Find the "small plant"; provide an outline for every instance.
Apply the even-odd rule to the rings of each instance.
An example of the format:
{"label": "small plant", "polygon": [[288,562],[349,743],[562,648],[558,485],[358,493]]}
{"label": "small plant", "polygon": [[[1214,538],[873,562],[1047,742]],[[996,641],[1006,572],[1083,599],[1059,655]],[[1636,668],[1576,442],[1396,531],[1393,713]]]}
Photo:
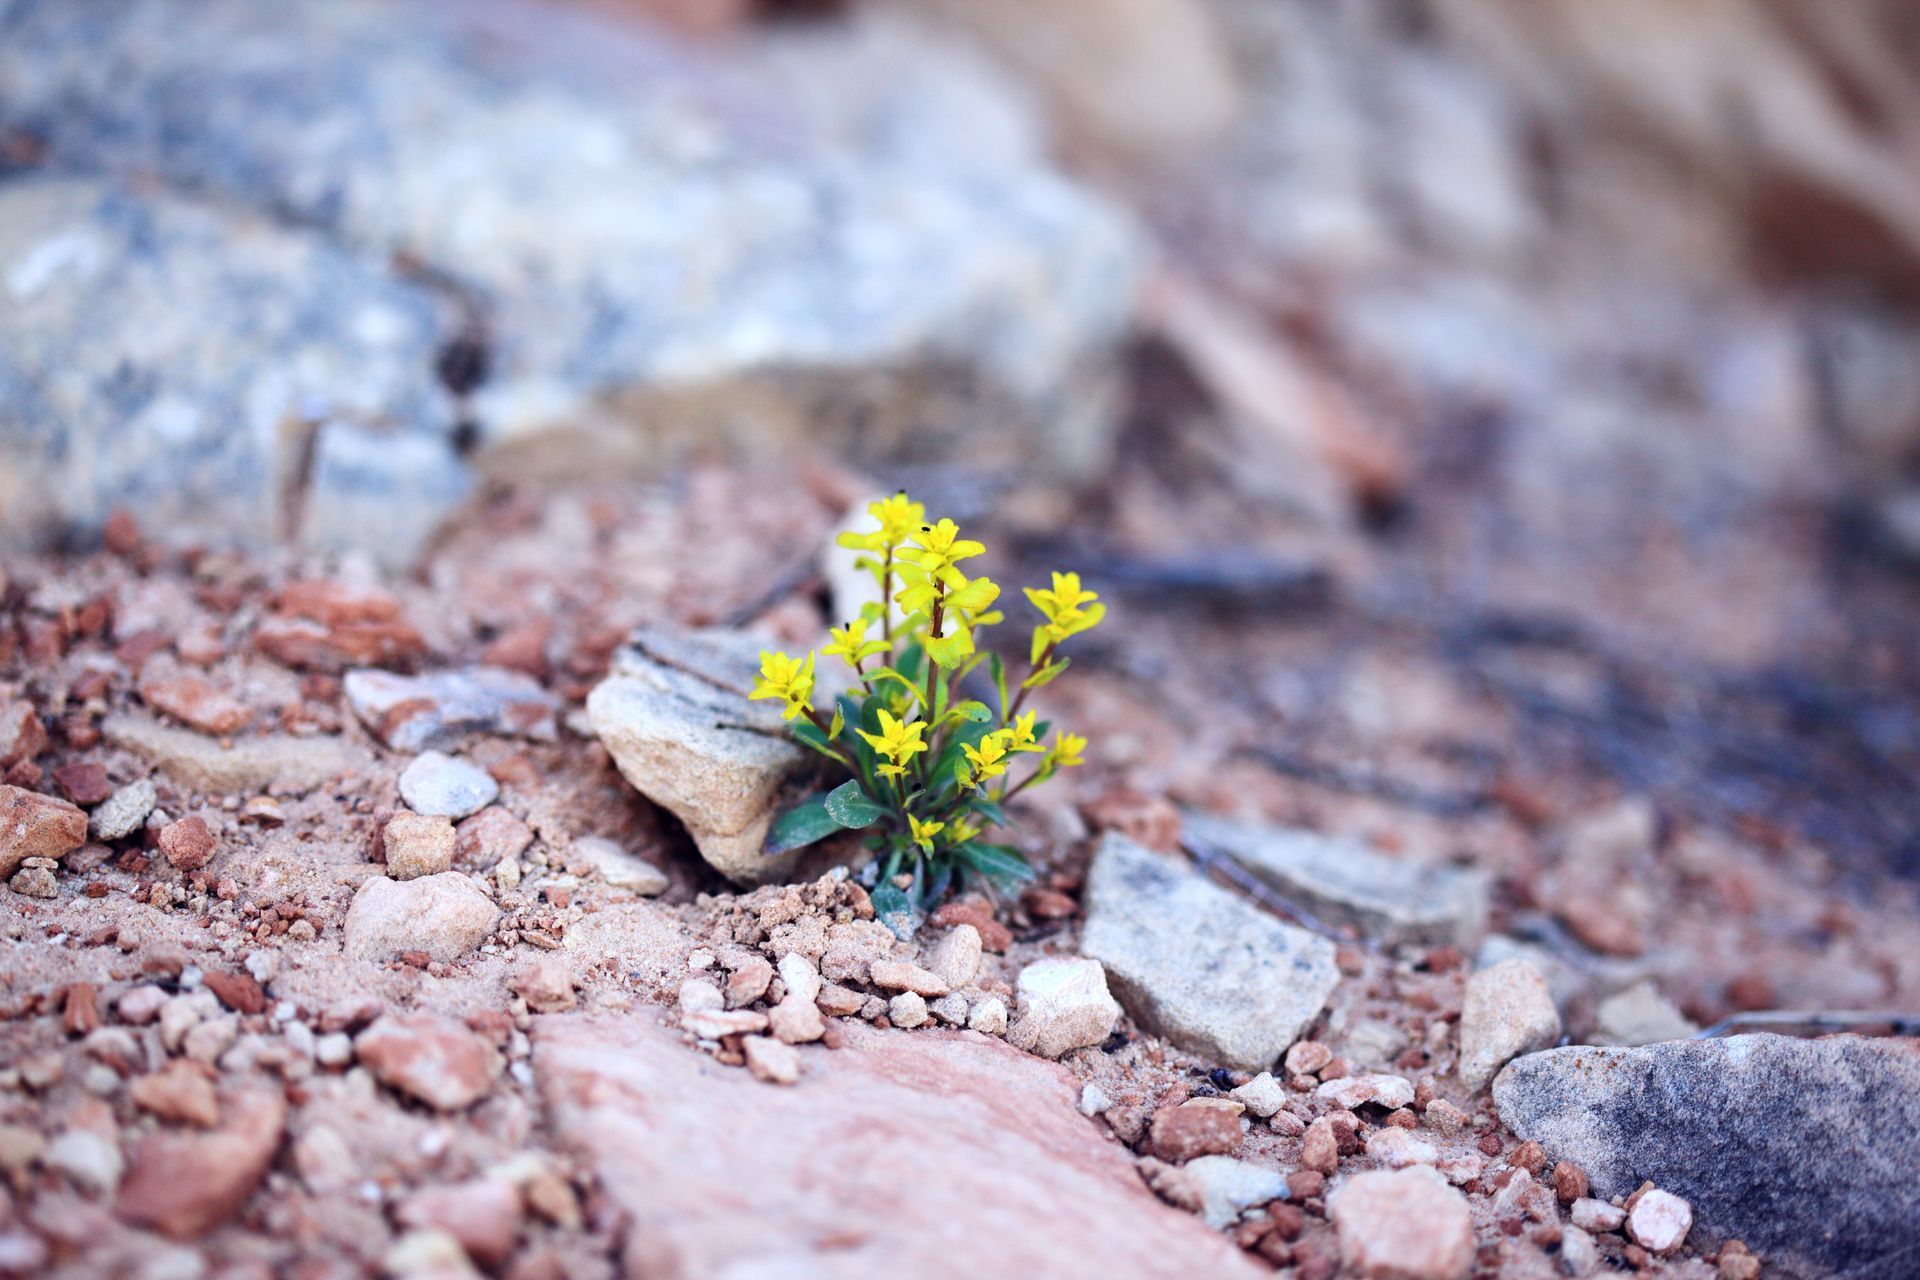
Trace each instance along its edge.
{"label": "small plant", "polygon": [[[988,831],[1008,825],[1005,807],[1015,796],[1082,762],[1087,740],[1062,730],[1045,742],[1050,726],[1024,707],[1029,695],[1066,671],[1065,641],[1099,624],[1106,610],[1072,573],[1053,573],[1051,588],[1024,591],[1042,619],[1033,629],[1026,676],[1013,685],[1001,655],[980,649],[976,634],[1004,619],[995,607],[1001,588],[984,576],[968,578],[960,564],[984,553],[981,543],[964,539],[951,519],[928,524],[922,506],[901,493],[870,505],[876,529],[840,535],[839,544],[860,553],[858,566],[874,575],[881,597],[844,626],[830,630],[830,644],[800,660],[779,652],[763,652],[761,675],[750,697],[780,700],[795,737],[846,770],[851,778],[782,814],[768,834],[768,854],[803,847],[843,829],[870,831],[865,843],[876,855],[873,876],[875,907],[882,917],[919,913],[962,880],[975,879],[1005,889],[1032,875],[1019,850],[987,839]],[[815,663],[821,655],[846,663],[858,684],[825,712],[814,706]],[[991,688],[967,698],[962,687],[983,668]]]}

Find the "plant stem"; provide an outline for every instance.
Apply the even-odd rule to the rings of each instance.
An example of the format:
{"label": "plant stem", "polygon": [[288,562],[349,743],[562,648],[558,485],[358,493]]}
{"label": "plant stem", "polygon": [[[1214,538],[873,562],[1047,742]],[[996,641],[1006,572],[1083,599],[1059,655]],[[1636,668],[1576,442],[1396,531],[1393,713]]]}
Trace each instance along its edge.
{"label": "plant stem", "polygon": [[[1012,705],[1003,718],[1008,723],[1018,714],[1032,689],[1024,681]],[[1049,643],[1040,655],[1038,660],[1031,665],[1028,679],[1048,666],[1058,643]]]}
{"label": "plant stem", "polygon": [[883,618],[883,637],[888,646],[888,664],[892,665],[894,660],[893,649],[893,632],[891,592],[892,566],[894,555],[894,545],[888,544],[883,562],[883,572],[881,580],[881,586]]}
{"label": "plant stem", "polygon": [[804,709],[804,713],[809,721],[820,731],[834,757],[857,774],[858,772],[852,761],[833,740],[830,731],[830,722],[824,719],[816,709],[809,707]]}

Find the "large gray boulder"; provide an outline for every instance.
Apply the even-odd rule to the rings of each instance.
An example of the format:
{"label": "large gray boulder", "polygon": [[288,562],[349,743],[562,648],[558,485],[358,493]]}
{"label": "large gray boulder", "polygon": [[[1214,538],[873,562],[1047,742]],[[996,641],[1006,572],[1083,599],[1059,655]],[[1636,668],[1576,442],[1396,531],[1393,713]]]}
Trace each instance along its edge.
{"label": "large gray boulder", "polygon": [[1696,1216],[1696,1239],[1740,1238],[1783,1275],[1900,1280],[1920,1270],[1920,1041],[1835,1037],[1814,1041],[1761,1034],[1623,1048],[1568,1047],[1519,1057],[1496,1077],[1492,1093],[1502,1121],[1522,1138],[1540,1142],[1552,1160],[1570,1160],[1587,1171],[1596,1197],[1631,1194],[1646,1179],[1690,1201]]}
{"label": "large gray boulder", "polygon": [[[311,0],[264,6],[245,0],[0,0],[0,121],[46,138],[50,164],[196,191],[319,233],[432,284],[461,315],[438,336],[480,335],[488,369],[472,400],[484,440],[548,440],[551,426],[598,423],[649,462],[726,430],[733,440],[821,436],[874,453],[1044,462],[1085,467],[1107,441],[1106,360],[1128,324],[1142,257],[1127,221],[1049,168],[1038,114],[983,61],[898,14],[870,14],[820,29],[752,31],[721,49],[694,50],[587,13],[503,0],[468,6]],[[36,383],[35,430],[15,433],[7,457],[40,471],[52,460],[101,451],[105,395],[94,394],[77,411]],[[205,285],[187,284],[162,326],[190,349],[247,322],[251,308],[232,294],[230,269],[209,246]],[[355,483],[414,438],[378,447],[344,434],[324,439],[316,467]],[[81,352],[106,365],[144,348],[118,326],[90,337],[53,324],[40,342],[49,358]],[[206,404],[247,403],[247,388],[158,381],[150,396],[228,422]],[[426,389],[435,367],[431,338],[410,321],[390,343],[406,378]],[[346,298],[321,298],[303,317],[323,331],[353,328],[362,284],[350,279]],[[321,391],[396,409],[376,360],[373,380],[321,378]],[[246,473],[235,493],[258,526],[273,490]],[[175,480],[147,451],[147,490]],[[329,522],[349,534],[365,513],[357,506]]]}
{"label": "large gray boulder", "polygon": [[1183,862],[1153,852],[1117,833],[1108,833],[1097,850],[1087,881],[1082,953],[1103,963],[1124,1006],[1143,1026],[1223,1065],[1254,1072],[1269,1067],[1319,1013],[1339,980],[1331,942],[1289,925],[1205,878]]}
{"label": "large gray boulder", "polygon": [[0,521],[16,533],[47,534],[126,505],[151,529],[198,537],[220,534],[258,541],[293,532],[321,546],[359,545],[406,559],[470,485],[452,443],[453,407],[431,372],[442,326],[437,299],[313,233],[194,200],[124,189],[92,180],[28,176],[0,184]]}

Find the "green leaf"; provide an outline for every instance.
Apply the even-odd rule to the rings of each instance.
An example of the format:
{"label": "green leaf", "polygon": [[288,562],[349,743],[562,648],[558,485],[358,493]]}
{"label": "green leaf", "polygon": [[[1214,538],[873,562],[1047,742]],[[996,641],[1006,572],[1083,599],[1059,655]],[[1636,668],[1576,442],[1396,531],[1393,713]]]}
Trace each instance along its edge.
{"label": "green leaf", "polygon": [[1006,814],[999,804],[981,796],[971,802],[971,810],[995,826],[1008,826],[1009,822]]}
{"label": "green leaf", "polygon": [[963,746],[968,745],[976,747],[990,730],[986,724],[967,723],[954,730],[927,775],[936,792],[949,786],[958,787],[955,767],[966,763]]}
{"label": "green leaf", "polygon": [[916,931],[917,919],[912,896],[887,880],[876,887],[870,895],[876,919],[883,923],[903,941],[910,941]]}
{"label": "green leaf", "polygon": [[837,702],[827,735],[828,739],[836,739],[840,737],[845,724],[844,711]]}
{"label": "green leaf", "polygon": [[936,637],[929,636],[925,642],[925,650],[928,657],[939,667],[949,669],[956,667],[975,651],[970,630],[958,629],[948,635]]}
{"label": "green leaf", "polygon": [[900,671],[890,668],[880,668],[871,675],[877,681],[891,680],[903,686],[916,701],[924,703],[924,695],[920,685]]}
{"label": "green leaf", "polygon": [[899,659],[894,668],[901,677],[912,687],[923,680],[925,671],[923,649],[918,641],[909,641],[903,648]]}
{"label": "green leaf", "polygon": [[814,725],[808,722],[797,722],[792,727],[792,734],[797,740],[819,753],[837,761],[841,757],[829,744],[825,735]]}
{"label": "green leaf", "polygon": [[872,825],[886,815],[886,810],[867,795],[857,780],[850,780],[827,794],[824,804],[829,816],[842,827],[849,829],[861,829]]}
{"label": "green leaf", "polygon": [[949,714],[957,720],[978,724],[991,723],[992,713],[985,704],[973,699],[956,704],[949,709]]}
{"label": "green leaf", "polygon": [[955,855],[973,871],[999,884],[1008,885],[1032,878],[1035,873],[1023,854],[1010,846],[971,841],[954,848]]}
{"label": "green leaf", "polygon": [[991,653],[988,658],[989,670],[998,696],[1001,720],[1005,720],[1009,704],[1009,694],[1004,659],[997,653]]}
{"label": "green leaf", "polygon": [[1028,677],[1023,683],[1022,688],[1040,688],[1051,682],[1069,666],[1071,659],[1061,658]]}
{"label": "green leaf", "polygon": [[828,810],[826,805],[827,793],[819,793],[786,811],[771,826],[763,850],[764,855],[773,856],[812,844],[841,829],[841,825]]}

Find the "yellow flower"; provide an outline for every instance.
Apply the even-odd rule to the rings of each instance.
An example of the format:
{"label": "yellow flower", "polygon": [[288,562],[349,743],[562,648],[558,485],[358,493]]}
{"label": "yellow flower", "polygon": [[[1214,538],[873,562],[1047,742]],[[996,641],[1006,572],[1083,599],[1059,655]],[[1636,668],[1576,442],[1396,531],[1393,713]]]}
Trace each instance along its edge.
{"label": "yellow flower", "polygon": [[1025,595],[1048,621],[1035,629],[1032,650],[1034,662],[1049,645],[1055,645],[1098,624],[1104,616],[1105,605],[1096,603],[1098,594],[1083,589],[1078,574],[1054,572],[1052,589],[1025,588]]}
{"label": "yellow flower", "polygon": [[885,777],[899,777],[913,756],[926,751],[929,747],[921,739],[927,724],[919,719],[906,724],[884,709],[879,709],[878,715],[883,731],[877,735],[861,729],[855,730],[887,763],[877,766],[876,772]]}
{"label": "yellow flower", "polygon": [[867,514],[875,520],[878,528],[865,532],[844,532],[835,540],[839,546],[858,551],[882,552],[899,547],[913,531],[923,527],[925,520],[923,504],[912,502],[901,492],[868,505]]}
{"label": "yellow flower", "polygon": [[958,538],[958,526],[950,519],[943,518],[935,525],[924,525],[910,536],[911,545],[900,552],[901,558],[916,565],[932,577],[941,577],[959,561],[983,554],[984,546],[979,542]]}
{"label": "yellow flower", "polygon": [[955,818],[951,823],[947,842],[952,845],[964,844],[975,839],[981,834],[982,828],[968,817],[963,815]]}
{"label": "yellow flower", "polygon": [[762,651],[760,677],[749,696],[752,700],[779,699],[785,702],[781,718],[790,720],[811,709],[810,698],[814,682],[815,655],[810,652],[803,661],[775,651]]}
{"label": "yellow flower", "polygon": [[962,744],[962,750],[972,767],[969,785],[975,787],[1004,773],[1009,762],[1006,746],[1009,730],[999,730],[985,735],[977,748],[969,744]]}
{"label": "yellow flower", "polygon": [[1009,724],[1003,732],[1008,735],[1007,740],[1008,750],[1015,753],[1026,752],[1044,752],[1045,748],[1035,740],[1034,730],[1037,712],[1028,711]]}
{"label": "yellow flower", "polygon": [[1078,767],[1084,764],[1083,753],[1087,745],[1087,739],[1083,736],[1060,731],[1056,733],[1054,744],[1043,759],[1043,768],[1053,769]]}
{"label": "yellow flower", "polygon": [[840,656],[851,666],[856,668],[868,657],[887,651],[889,647],[884,640],[865,640],[865,634],[871,620],[863,616],[847,623],[844,627],[830,630],[831,643],[820,651],[827,656]]}
{"label": "yellow flower", "polygon": [[1083,606],[1098,599],[1097,593],[1082,590],[1079,574],[1054,572],[1051,576],[1053,585],[1051,590],[1046,589],[1026,588],[1025,593],[1031,602],[1051,621],[1057,621],[1064,617],[1070,617],[1080,612]]}
{"label": "yellow flower", "polygon": [[945,829],[946,823],[939,821],[922,822],[920,818],[910,814],[909,819],[912,840],[929,854],[933,852],[933,838]]}

